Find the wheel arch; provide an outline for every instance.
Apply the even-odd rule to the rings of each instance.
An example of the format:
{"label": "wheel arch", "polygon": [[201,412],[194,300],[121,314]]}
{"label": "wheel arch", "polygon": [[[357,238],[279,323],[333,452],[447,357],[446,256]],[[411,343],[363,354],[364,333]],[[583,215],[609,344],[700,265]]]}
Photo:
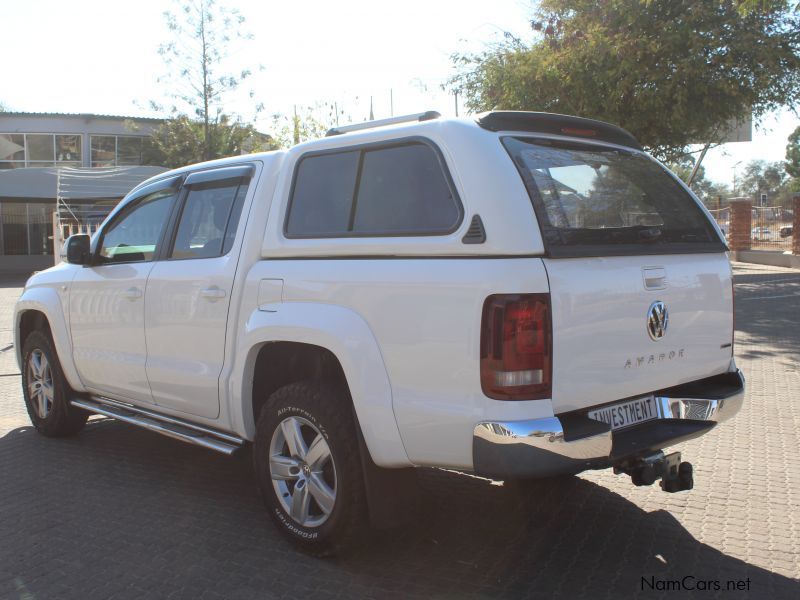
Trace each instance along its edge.
{"label": "wheel arch", "polygon": [[261,410],[271,394],[288,384],[305,380],[328,380],[343,387],[349,393],[349,387],[340,362],[332,352],[326,348],[312,344],[292,341],[264,342],[259,348],[254,365],[253,388],[251,400],[253,419],[257,421]]}
{"label": "wheel arch", "polygon": [[[253,439],[257,412],[267,399],[255,397],[290,383],[291,377],[339,379],[349,392],[352,408],[372,460],[381,467],[403,467],[411,465],[402,442],[392,407],[392,394],[388,375],[376,341],[366,322],[352,310],[340,306],[311,303],[284,303],[275,312],[255,311],[249,316],[236,353],[240,358],[231,378],[230,409],[232,424],[248,439]],[[266,361],[277,358],[278,363],[266,366]]]}
{"label": "wheel arch", "polygon": [[34,331],[40,330],[44,332],[52,338],[52,334],[49,322],[46,315],[42,311],[34,309],[30,309],[20,313],[19,321],[19,339],[24,343],[28,336]]}
{"label": "wheel arch", "polygon": [[58,356],[62,371],[71,388],[77,391],[83,391],[84,389],[73,360],[71,340],[65,318],[65,313],[60,300],[55,290],[48,288],[35,288],[24,291],[15,308],[14,331],[15,348],[18,367],[22,368],[22,347],[27,336],[31,331],[44,329],[48,332],[53,342],[54,348]]}

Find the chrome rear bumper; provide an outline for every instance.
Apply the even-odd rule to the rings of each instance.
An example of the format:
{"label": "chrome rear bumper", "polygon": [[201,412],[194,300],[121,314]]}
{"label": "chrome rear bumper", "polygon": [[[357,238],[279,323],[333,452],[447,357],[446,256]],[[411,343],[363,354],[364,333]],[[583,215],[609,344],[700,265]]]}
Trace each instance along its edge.
{"label": "chrome rear bumper", "polygon": [[473,453],[474,471],[480,475],[499,478],[539,477],[605,467],[617,460],[643,452],[655,450],[702,435],[719,423],[731,418],[741,409],[744,396],[744,376],[738,371],[655,392],[658,418],[627,429],[612,432],[608,424],[590,419],[581,413],[524,421],[502,422],[482,422],[475,426],[473,437]]}

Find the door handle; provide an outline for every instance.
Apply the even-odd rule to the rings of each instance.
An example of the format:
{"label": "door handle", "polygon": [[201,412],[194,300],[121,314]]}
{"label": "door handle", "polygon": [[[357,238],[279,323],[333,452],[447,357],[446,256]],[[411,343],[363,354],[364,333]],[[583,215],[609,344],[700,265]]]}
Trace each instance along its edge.
{"label": "door handle", "polygon": [[134,300],[138,299],[142,297],[142,292],[139,288],[135,287],[131,287],[124,291],[123,295],[130,300]]}
{"label": "door handle", "polygon": [[213,286],[208,288],[202,289],[200,292],[200,296],[207,299],[211,301],[215,301],[224,298],[226,295],[226,291],[216,286]]}

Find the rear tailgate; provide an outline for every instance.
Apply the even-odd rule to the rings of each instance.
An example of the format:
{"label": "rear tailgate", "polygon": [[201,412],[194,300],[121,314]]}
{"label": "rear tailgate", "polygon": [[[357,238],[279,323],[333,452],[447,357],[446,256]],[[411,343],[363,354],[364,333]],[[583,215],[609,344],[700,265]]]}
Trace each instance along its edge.
{"label": "rear tailgate", "polygon": [[[544,259],[551,288],[553,333],[553,404],[555,413],[568,412],[646,393],[724,372],[728,369],[732,354],[732,295],[730,267],[725,253]],[[662,338],[649,333],[648,327],[651,305],[662,302],[668,316]]]}
{"label": "rear tailgate", "polygon": [[[501,140],[519,171],[537,217],[548,256],[543,261],[550,281],[553,335],[552,396],[555,413],[559,414],[634,397],[727,371],[732,354],[732,299],[731,274],[724,241],[697,198],[659,163],[636,149],[606,143],[522,136],[501,136]],[[616,426],[624,426],[650,416],[653,402],[643,398],[599,417],[606,421],[617,413]]]}

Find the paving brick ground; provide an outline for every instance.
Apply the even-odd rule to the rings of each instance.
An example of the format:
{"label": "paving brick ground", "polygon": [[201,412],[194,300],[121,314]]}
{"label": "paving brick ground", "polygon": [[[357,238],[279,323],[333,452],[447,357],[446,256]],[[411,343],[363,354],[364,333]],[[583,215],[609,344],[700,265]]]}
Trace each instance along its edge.
{"label": "paving brick ground", "polygon": [[695,490],[670,496],[654,488],[633,488],[627,479],[605,471],[536,484],[504,485],[438,471],[422,472],[425,511],[417,525],[372,539],[361,553],[339,560],[314,560],[293,550],[270,525],[257,497],[247,460],[223,457],[112,421],[96,418],[78,438],[54,441],[34,434],[23,408],[9,325],[11,305],[21,290],[12,283],[0,288],[0,591],[0,599],[173,598],[177,599],[487,597],[502,598],[739,597],[747,592],[642,590],[642,577],[663,582],[691,576],[685,583],[702,588],[701,581],[749,580],[749,596],[756,598],[800,598],[800,272],[785,269],[736,265],[737,358],[749,381],[745,407],[735,420],[679,448],[695,466]]}

